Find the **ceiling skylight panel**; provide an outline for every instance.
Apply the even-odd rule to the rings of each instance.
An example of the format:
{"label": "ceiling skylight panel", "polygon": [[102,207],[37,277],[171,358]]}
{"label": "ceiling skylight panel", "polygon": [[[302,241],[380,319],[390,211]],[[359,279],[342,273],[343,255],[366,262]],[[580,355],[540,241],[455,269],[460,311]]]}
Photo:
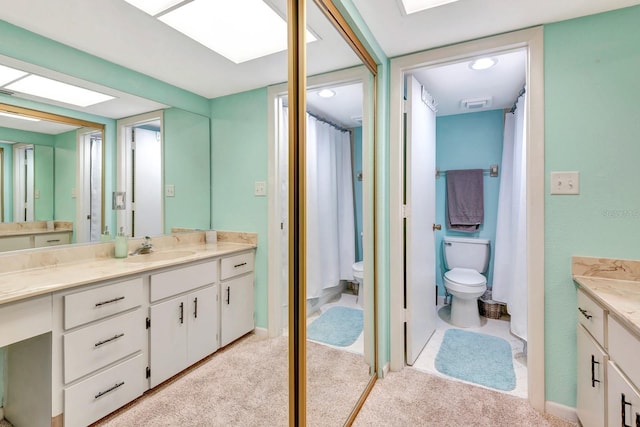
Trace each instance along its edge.
{"label": "ceiling skylight panel", "polygon": [[15,80],[28,74],[24,71],[18,70],[2,65],[0,65],[0,86],[3,86]]}
{"label": "ceiling skylight panel", "polygon": [[185,0],[124,0],[128,3],[143,11],[152,16],[154,16],[161,12],[166,10],[184,1]]}
{"label": "ceiling skylight panel", "polygon": [[85,107],[109,100],[115,97],[64,83],[36,75],[29,75],[5,87],[10,90],[35,96],[49,99],[78,106]]}
{"label": "ceiling skylight panel", "polygon": [[404,11],[407,15],[443,5],[454,2],[459,0],[399,0]]}
{"label": "ceiling skylight panel", "polygon": [[195,0],[169,12],[158,18],[162,21],[214,51],[236,63],[240,63],[287,49],[287,26],[285,21],[261,0],[245,0],[225,1]]}

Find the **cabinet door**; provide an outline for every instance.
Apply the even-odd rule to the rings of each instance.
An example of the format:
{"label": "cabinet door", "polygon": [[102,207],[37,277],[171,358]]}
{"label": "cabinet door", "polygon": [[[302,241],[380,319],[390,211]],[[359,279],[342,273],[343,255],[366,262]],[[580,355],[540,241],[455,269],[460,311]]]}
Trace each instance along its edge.
{"label": "cabinet door", "polygon": [[254,329],[254,277],[252,273],[223,282],[221,286],[221,339],[220,346],[224,346]]}
{"label": "cabinet door", "polygon": [[216,285],[201,290],[190,293],[187,297],[189,304],[188,319],[189,317],[188,332],[188,364],[190,365],[198,361],[216,351],[218,347],[218,312],[217,305],[218,289]]}
{"label": "cabinet door", "polygon": [[582,325],[578,324],[577,330],[577,413],[583,427],[600,427],[605,425],[605,368],[607,361],[607,355],[598,345]]}
{"label": "cabinet door", "polygon": [[151,387],[154,387],[182,370],[187,366],[187,336],[188,302],[186,297],[178,297],[158,304],[152,305],[150,309],[151,326],[150,351]]}
{"label": "cabinet door", "polygon": [[608,405],[608,426],[636,426],[640,425],[640,396],[635,388],[621,372],[611,360],[608,364],[608,392],[607,397]]}

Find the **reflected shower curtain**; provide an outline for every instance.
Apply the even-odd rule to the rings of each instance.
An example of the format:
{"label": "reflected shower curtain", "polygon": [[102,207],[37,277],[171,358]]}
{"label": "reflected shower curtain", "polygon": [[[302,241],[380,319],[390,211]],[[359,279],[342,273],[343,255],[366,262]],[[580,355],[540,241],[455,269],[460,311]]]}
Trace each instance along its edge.
{"label": "reflected shower curtain", "polygon": [[307,298],[318,298],[325,288],[337,286],[340,280],[353,280],[352,265],[355,261],[355,227],[350,134],[307,114],[307,219]]}
{"label": "reflected shower curtain", "polygon": [[507,308],[511,318],[511,332],[526,341],[527,337],[527,280],[526,225],[526,121],[526,93],[517,100],[515,112],[505,114],[505,122],[503,146],[502,168],[499,194],[492,293],[493,299],[507,304]]}

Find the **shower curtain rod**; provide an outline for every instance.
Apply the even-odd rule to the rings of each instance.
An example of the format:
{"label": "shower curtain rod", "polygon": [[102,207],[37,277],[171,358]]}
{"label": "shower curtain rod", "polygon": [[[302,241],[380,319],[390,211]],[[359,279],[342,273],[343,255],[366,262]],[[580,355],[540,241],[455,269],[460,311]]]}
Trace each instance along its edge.
{"label": "shower curtain rod", "polygon": [[307,114],[309,114],[309,115],[317,120],[330,125],[343,132],[351,132],[351,130],[343,127],[323,117],[308,111],[307,110]]}

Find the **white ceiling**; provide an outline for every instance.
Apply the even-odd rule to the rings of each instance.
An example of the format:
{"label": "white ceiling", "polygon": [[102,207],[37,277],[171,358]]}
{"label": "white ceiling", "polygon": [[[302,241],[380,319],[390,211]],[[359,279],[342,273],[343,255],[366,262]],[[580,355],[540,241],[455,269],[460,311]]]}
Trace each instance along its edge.
{"label": "white ceiling", "polygon": [[[286,81],[287,77],[286,51],[236,65],[122,0],[83,1],[79,0],[0,0],[0,19],[123,66],[208,98],[244,91]],[[464,0],[403,17],[397,0],[352,0],[386,54],[390,57],[512,30],[638,4],[640,0]],[[308,45],[308,74],[312,75],[356,65],[360,61],[312,3],[308,1],[308,27],[321,39]],[[427,86],[440,104],[441,115],[463,97],[474,97],[473,91],[499,99],[504,96],[498,93],[494,82],[484,87],[468,78],[454,79],[449,73],[446,84],[458,90],[440,90],[445,86],[426,73],[420,78],[428,80]],[[125,113],[128,104],[118,106],[111,112],[95,113],[114,118],[125,117],[137,113]],[[286,11],[286,0],[267,0],[284,15]],[[130,110],[155,109],[158,105],[138,106]],[[514,83],[506,91],[513,94],[519,84]],[[348,121],[350,116],[344,116],[336,121]],[[497,75],[498,81],[505,81],[505,77]]]}

